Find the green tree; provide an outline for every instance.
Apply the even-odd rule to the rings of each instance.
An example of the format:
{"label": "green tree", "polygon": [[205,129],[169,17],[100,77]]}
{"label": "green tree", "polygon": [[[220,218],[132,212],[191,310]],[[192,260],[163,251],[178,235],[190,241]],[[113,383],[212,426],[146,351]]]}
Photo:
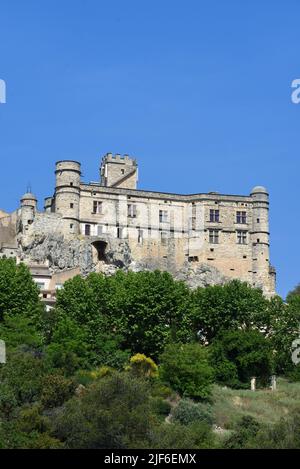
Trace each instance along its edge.
{"label": "green tree", "polygon": [[89,387],[87,391],[82,396],[71,399],[57,416],[54,422],[54,436],[64,443],[68,448],[93,449],[110,448],[108,449],[143,447],[148,440],[148,435],[152,427],[149,387],[141,380],[126,374],[116,373],[110,376],[105,377]]}
{"label": "green tree", "polygon": [[95,351],[105,335],[118,337],[120,347],[124,350],[143,353],[155,359],[162,351],[166,343],[172,339],[181,340],[189,340],[193,334],[190,320],[191,302],[190,289],[182,282],[175,282],[171,275],[165,272],[128,272],[118,271],[115,275],[106,278],[100,274],[92,274],[86,279],[78,277],[66,283],[64,288],[58,293],[57,304],[57,314],[67,314],[78,323],[87,327],[89,333],[89,342]]}
{"label": "green tree", "polygon": [[41,317],[43,310],[43,306],[39,298],[39,289],[33,280],[29,270],[23,263],[17,265],[14,259],[4,259],[0,259],[0,321],[3,321],[5,314],[11,316],[21,314],[29,317],[33,317],[37,320]]}
{"label": "green tree", "polygon": [[292,360],[292,345],[294,340],[300,337],[300,296],[292,296],[286,305],[280,297],[273,298],[270,303],[270,312],[271,326],[268,334],[274,354],[275,369],[276,373],[289,375],[298,380],[300,379],[300,366],[295,365]]}
{"label": "green tree", "polygon": [[65,315],[60,315],[58,320],[53,329],[51,343],[46,348],[46,359],[47,365],[51,368],[61,368],[68,374],[72,374],[76,370],[87,365],[88,363],[89,352],[88,335],[85,327],[80,325],[73,319]]}
{"label": "green tree", "polygon": [[188,344],[182,344],[176,343],[167,346],[160,359],[161,365],[159,370],[161,379],[182,396],[203,400],[209,398],[211,393],[211,388],[214,378],[214,373],[213,369],[208,362],[208,352],[206,348],[196,343]]}
{"label": "green tree", "polygon": [[230,331],[224,332],[215,340],[210,348],[210,363],[215,368],[216,378],[220,383],[234,387],[249,386],[251,377],[255,376],[261,384],[265,385],[269,380],[273,370],[272,365],[272,355],[269,341],[259,331],[253,330],[242,331],[244,330]]}
{"label": "green tree", "polygon": [[286,300],[288,303],[296,296],[300,297],[300,282],[295,288],[288,293]]}
{"label": "green tree", "polygon": [[267,328],[269,324],[268,306],[269,302],[263,295],[262,290],[251,288],[248,284],[235,280],[223,286],[212,286],[196,289],[193,294],[193,311],[194,327],[201,339],[205,342],[210,342],[219,334],[221,330],[235,329],[240,328],[244,329],[256,327],[257,328]]}

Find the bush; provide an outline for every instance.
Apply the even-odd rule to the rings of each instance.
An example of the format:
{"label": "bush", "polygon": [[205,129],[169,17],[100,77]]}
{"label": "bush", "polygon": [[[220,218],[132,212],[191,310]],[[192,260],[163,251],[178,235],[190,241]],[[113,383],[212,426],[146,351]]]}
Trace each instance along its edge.
{"label": "bush", "polygon": [[74,383],[72,380],[68,379],[61,375],[57,374],[50,374],[45,376],[42,383],[43,387],[41,397],[41,402],[44,407],[49,408],[60,406],[67,400],[71,397],[75,389]]}
{"label": "bush", "polygon": [[103,448],[120,449],[144,447],[152,428],[152,420],[149,389],[147,383],[126,373],[115,373],[111,376],[105,377],[89,386],[84,394],[80,397],[72,397],[54,419],[54,436],[65,443],[67,448],[82,449],[99,449]]}
{"label": "bush", "polygon": [[201,421],[206,423],[211,426],[213,423],[212,407],[208,404],[200,403],[196,403],[189,399],[182,399],[179,403],[174,409],[172,413],[172,420],[179,423],[183,425],[189,425],[192,423]]}
{"label": "bush", "polygon": [[254,330],[243,331],[242,330],[231,331],[223,332],[213,343],[210,350],[210,362],[215,370],[218,382],[234,387],[249,387],[251,377],[255,376],[258,380],[258,384],[265,385],[269,382],[270,377],[272,373],[272,355],[270,345],[266,338],[258,331]]}
{"label": "bush", "polygon": [[143,354],[138,353],[130,358],[130,364],[128,368],[127,369],[136,376],[138,377],[153,378],[158,376],[158,367],[154,361],[151,358],[147,357]]}
{"label": "bush", "polygon": [[165,350],[161,357],[160,378],[168,384],[177,392],[182,396],[189,397],[196,399],[208,399],[211,394],[211,387],[214,377],[214,372],[208,361],[207,349],[197,344],[170,344]]}
{"label": "bush", "polygon": [[234,433],[224,442],[224,447],[227,449],[240,449],[254,447],[255,445],[255,440],[261,428],[260,424],[251,416],[243,416],[236,424],[234,429]]}
{"label": "bush", "polygon": [[159,397],[154,397],[156,398],[152,398],[151,402],[152,404],[152,408],[154,413],[160,415],[158,416],[167,417],[170,413],[172,408],[170,403],[164,399],[163,399]]}
{"label": "bush", "polygon": [[209,449],[215,447],[216,445],[215,439],[211,429],[205,422],[196,422],[188,426],[181,425],[178,423],[171,424],[167,423],[162,424],[152,433],[149,447],[153,449]]}

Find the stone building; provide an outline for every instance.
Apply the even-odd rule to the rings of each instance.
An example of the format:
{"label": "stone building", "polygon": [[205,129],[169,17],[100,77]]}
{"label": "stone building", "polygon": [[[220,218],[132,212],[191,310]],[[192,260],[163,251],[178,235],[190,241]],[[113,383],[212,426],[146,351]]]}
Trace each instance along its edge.
{"label": "stone building", "polygon": [[44,212],[38,212],[36,196],[27,192],[21,199],[21,206],[15,213],[0,219],[0,256],[1,252],[1,238],[5,232],[2,223],[2,219],[10,226],[17,257],[28,263],[47,265],[52,272],[65,271],[78,268],[83,275],[96,270],[111,274],[118,268],[134,270],[157,269],[170,271],[176,278],[184,280],[193,287],[198,285],[221,284],[231,279],[237,278],[262,289],[268,297],[275,293],[275,271],[270,264],[269,241],[269,194],[263,186],[256,186],[249,195],[228,195],[216,193],[182,194],[164,193],[137,189],[138,177],[138,166],[136,160],[127,156],[113,155],[109,153],[101,161],[99,182],[85,183],[81,177],[81,163],[69,160],[56,162],[56,182],[54,195],[45,199]]}

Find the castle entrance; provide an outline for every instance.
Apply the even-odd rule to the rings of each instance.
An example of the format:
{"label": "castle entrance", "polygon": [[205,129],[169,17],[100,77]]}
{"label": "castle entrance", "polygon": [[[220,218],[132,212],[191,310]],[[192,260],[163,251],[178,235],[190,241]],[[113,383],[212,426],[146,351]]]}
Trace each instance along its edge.
{"label": "castle entrance", "polygon": [[94,256],[97,261],[107,262],[105,261],[107,261],[105,251],[106,253],[107,243],[104,241],[96,241],[92,243],[92,244],[94,251]]}

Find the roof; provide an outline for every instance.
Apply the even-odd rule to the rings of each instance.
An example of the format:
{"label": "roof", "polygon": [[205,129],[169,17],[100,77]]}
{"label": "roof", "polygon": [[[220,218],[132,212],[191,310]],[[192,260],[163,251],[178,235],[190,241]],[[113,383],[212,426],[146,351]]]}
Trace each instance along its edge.
{"label": "roof", "polygon": [[37,200],[36,196],[32,193],[28,193],[30,192],[26,193],[22,196],[21,200]]}

